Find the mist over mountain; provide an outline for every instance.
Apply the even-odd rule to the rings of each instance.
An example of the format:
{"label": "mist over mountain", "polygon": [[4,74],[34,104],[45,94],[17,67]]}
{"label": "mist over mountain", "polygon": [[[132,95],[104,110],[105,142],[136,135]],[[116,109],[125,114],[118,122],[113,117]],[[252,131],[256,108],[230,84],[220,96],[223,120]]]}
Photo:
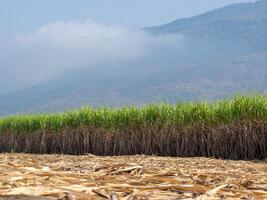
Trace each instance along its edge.
{"label": "mist over mountain", "polygon": [[[26,66],[33,64],[42,66],[44,71],[39,69],[34,71],[32,67],[27,68],[28,72],[36,74],[37,79],[41,79],[46,70],[52,71],[54,75],[47,80],[28,88],[0,95],[0,115],[7,115],[20,113],[41,112],[55,112],[79,107],[83,105],[102,106],[142,105],[148,103],[166,101],[172,103],[189,100],[214,100],[230,96],[239,93],[254,91],[266,92],[267,84],[267,0],[261,0],[254,3],[235,4],[194,17],[185,19],[181,19],[156,27],[148,27],[141,30],[131,30],[120,27],[112,28],[89,22],[80,23],[76,22],[53,24],[44,27],[32,34],[20,37],[19,41],[24,51],[19,53],[18,60],[14,65],[19,62]],[[36,58],[29,64],[28,60],[32,56]],[[77,32],[73,33],[73,26]],[[11,55],[18,55],[17,51]]]}

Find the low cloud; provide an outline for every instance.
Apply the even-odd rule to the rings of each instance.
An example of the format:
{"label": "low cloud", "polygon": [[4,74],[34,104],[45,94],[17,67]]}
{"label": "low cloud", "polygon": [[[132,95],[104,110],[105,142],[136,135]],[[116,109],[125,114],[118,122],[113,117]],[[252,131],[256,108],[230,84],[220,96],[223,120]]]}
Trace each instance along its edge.
{"label": "low cloud", "polygon": [[[128,27],[118,26],[110,26],[98,23],[91,20],[82,21],[56,22],[46,25],[31,33],[17,36],[10,44],[0,48],[0,52],[5,52],[5,54],[1,54],[0,59],[0,65],[1,71],[0,80],[7,83],[12,78],[14,85],[18,84],[22,86],[32,85],[49,79],[69,70],[85,68],[93,68],[100,65],[104,67],[113,65],[120,63],[127,63],[140,61],[148,56],[153,56],[165,49],[175,48],[183,42],[183,37],[179,35],[164,35],[158,36],[152,35],[142,30],[132,29]],[[0,93],[5,89],[0,87]]]}

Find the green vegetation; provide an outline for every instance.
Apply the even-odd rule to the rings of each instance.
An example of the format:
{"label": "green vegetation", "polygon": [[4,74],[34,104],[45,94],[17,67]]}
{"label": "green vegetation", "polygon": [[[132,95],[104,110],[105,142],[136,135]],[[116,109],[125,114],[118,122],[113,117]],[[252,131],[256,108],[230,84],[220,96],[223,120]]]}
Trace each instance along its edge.
{"label": "green vegetation", "polygon": [[95,109],[86,107],[76,111],[71,111],[59,114],[29,115],[14,116],[0,119],[0,132],[4,133],[8,131],[23,132],[31,132],[46,129],[56,131],[65,128],[76,128],[81,126],[85,126],[108,129],[117,129],[131,127],[153,125],[163,126],[167,124],[177,124],[181,125],[196,123],[204,123],[212,125],[224,124],[238,120],[267,120],[267,96],[254,95],[245,97],[239,96],[231,100],[224,101],[213,103],[202,102],[178,103],[174,105],[164,104],[156,104],[145,106],[141,108],[133,107],[126,107],[118,109],[112,108],[101,108]]}
{"label": "green vegetation", "polygon": [[145,106],[141,108],[133,107],[126,107],[118,109],[112,108],[83,108],[77,111],[72,111],[59,114],[33,115],[26,115],[9,117],[0,119],[0,152],[52,153],[79,154],[92,153],[98,155],[122,155],[143,154],[169,156],[200,156],[233,159],[244,159],[248,160],[259,159],[265,159],[267,156],[267,96],[254,95],[245,97],[239,96],[233,99],[214,103],[201,103],[197,102],[185,103],[179,103],[175,105],[163,104],[157,104]]}

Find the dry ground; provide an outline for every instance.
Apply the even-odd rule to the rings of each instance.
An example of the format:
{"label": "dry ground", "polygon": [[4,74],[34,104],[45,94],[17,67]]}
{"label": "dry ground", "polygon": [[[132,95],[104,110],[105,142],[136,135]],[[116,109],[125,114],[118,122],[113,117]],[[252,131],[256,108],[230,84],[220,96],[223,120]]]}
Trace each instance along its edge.
{"label": "dry ground", "polygon": [[203,158],[180,158],[141,156],[103,157],[97,157],[92,155],[82,156],[50,155],[5,154],[0,154],[0,200],[6,199],[53,200],[60,199],[64,200],[103,199],[198,199],[267,199],[267,162],[228,161]]}

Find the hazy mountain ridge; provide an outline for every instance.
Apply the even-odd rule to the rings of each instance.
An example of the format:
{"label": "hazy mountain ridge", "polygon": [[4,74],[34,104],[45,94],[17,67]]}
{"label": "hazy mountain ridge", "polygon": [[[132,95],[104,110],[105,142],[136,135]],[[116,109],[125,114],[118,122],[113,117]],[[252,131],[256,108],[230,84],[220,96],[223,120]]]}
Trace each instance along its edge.
{"label": "hazy mountain ridge", "polygon": [[185,39],[181,48],[167,51],[159,57],[146,58],[134,63],[122,63],[111,67],[100,66],[94,69],[67,74],[43,85],[0,96],[0,115],[28,112],[50,111],[54,112],[72,108],[85,104],[96,106],[102,105],[115,106],[134,104],[139,105],[159,101],[167,101],[172,102],[188,100],[213,99],[221,98],[239,92],[256,91],[266,91],[267,78],[267,0],[262,0],[255,3],[235,4],[188,19],[179,19],[162,26],[146,28],[151,34],[173,34],[182,35]]}
{"label": "hazy mountain ridge", "polygon": [[213,22],[225,20],[258,20],[262,19],[262,18],[266,20],[266,16],[267,2],[266,0],[261,0],[254,3],[242,3],[225,6],[225,7],[211,11],[205,13],[194,17],[181,19],[178,19],[164,25],[152,27],[144,28],[155,33],[160,33],[179,32],[190,27],[195,26],[201,24],[207,24],[211,22]]}

